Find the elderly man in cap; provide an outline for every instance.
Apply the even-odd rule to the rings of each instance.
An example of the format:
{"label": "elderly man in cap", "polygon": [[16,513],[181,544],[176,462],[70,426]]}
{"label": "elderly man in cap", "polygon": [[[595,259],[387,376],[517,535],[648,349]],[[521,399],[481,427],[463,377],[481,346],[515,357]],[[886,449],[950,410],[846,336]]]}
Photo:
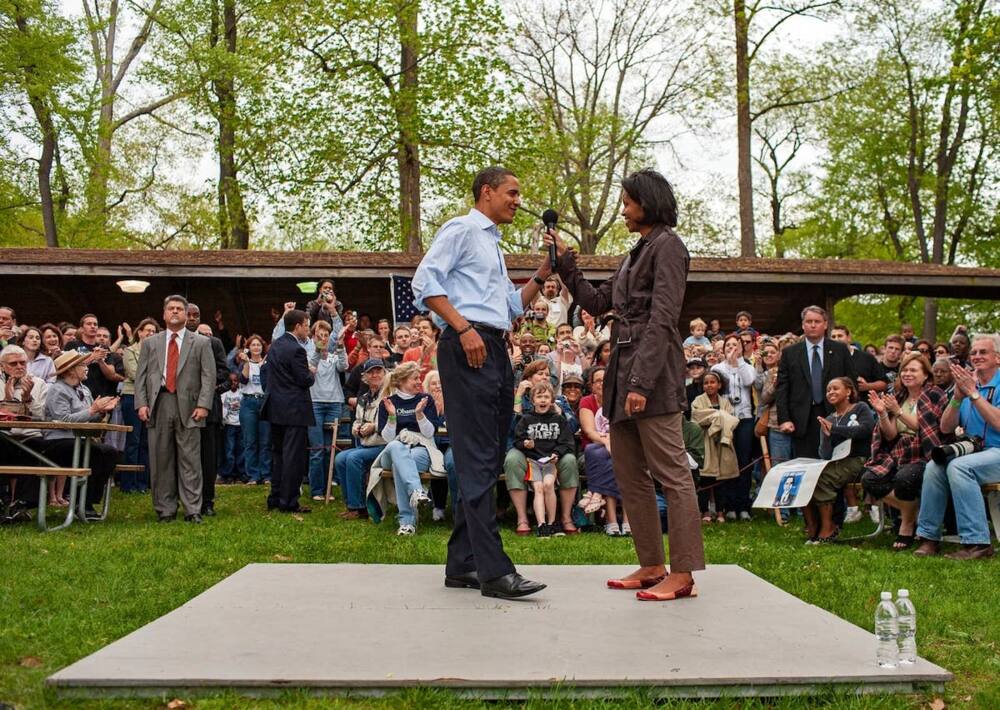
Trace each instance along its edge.
{"label": "elderly man in cap", "polygon": [[[78,423],[103,421],[118,405],[118,397],[102,396],[94,399],[89,389],[83,382],[87,379],[89,356],[74,350],[67,350],[54,361],[57,379],[49,388],[46,399],[45,416],[46,420]],[[121,453],[111,446],[93,441],[91,445],[90,460],[91,473],[88,480],[85,504],[85,513],[88,520],[99,517],[93,506],[100,501],[107,481],[113,474]],[[47,429],[43,435],[42,452],[56,464],[66,467],[72,466],[75,438],[69,430]]]}
{"label": "elderly man in cap", "polygon": [[[4,347],[0,355],[0,390],[3,394],[4,411],[12,415],[30,416],[35,419],[44,418],[48,385],[41,379],[27,373],[28,361],[26,352],[19,346],[11,344]],[[10,501],[9,509],[0,518],[4,522],[30,519],[30,509],[37,505],[38,487],[37,480],[33,477],[0,476],[0,490],[9,484],[9,492],[3,492],[3,502]],[[32,465],[36,462],[30,454],[5,438],[0,438],[0,461],[12,465]],[[41,441],[41,431],[27,427],[9,430],[8,435],[22,445],[32,449],[39,449]]]}
{"label": "elderly man in cap", "polygon": [[346,511],[340,514],[341,518],[348,520],[364,519],[368,517],[365,496],[366,484],[365,475],[387,444],[378,431],[377,420],[386,365],[382,359],[372,358],[361,364],[361,377],[368,390],[358,397],[351,435],[357,440],[358,445],[337,455],[335,462],[337,477],[345,491]]}

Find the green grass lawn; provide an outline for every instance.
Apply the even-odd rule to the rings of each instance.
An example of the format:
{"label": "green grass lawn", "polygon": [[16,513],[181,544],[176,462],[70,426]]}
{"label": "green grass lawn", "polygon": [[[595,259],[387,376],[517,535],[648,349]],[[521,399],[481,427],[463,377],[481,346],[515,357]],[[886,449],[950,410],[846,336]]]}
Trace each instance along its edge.
{"label": "green grass lawn", "polygon": [[[0,701],[21,708],[69,707],[164,708],[164,701],[86,701],[62,699],[43,685],[45,677],[170,611],[250,562],[297,563],[444,563],[448,525],[425,523],[415,538],[396,538],[394,523],[345,522],[336,517],[343,505],[316,505],[312,514],[301,518],[263,512],[263,488],[219,487],[218,516],[197,527],[181,522],[157,525],[148,497],[115,495],[108,523],[75,526],[66,531],[42,535],[31,523],[0,530]],[[762,517],[754,522],[714,525],[705,531],[709,564],[736,563],[798,597],[864,628],[870,628],[879,590],[908,587],[919,611],[919,653],[957,675],[942,696],[949,707],[1000,708],[1000,561],[958,563],[942,559],[921,560],[888,550],[889,538],[857,549],[844,546],[804,546],[798,523],[782,529]],[[517,564],[635,564],[632,541],[595,534],[545,540],[516,537],[509,529],[504,532],[505,546]],[[278,700],[254,700],[226,694],[186,701],[197,708],[271,707],[366,707],[427,708],[487,705],[460,701],[444,691],[414,690],[378,701],[319,699],[292,692]],[[719,701],[697,705],[716,708],[779,707],[927,708],[936,698],[930,695],[855,698],[841,695],[806,699],[796,698],[767,701]],[[521,704],[527,707],[608,708],[649,706],[648,697],[639,690],[622,701],[538,700]]]}

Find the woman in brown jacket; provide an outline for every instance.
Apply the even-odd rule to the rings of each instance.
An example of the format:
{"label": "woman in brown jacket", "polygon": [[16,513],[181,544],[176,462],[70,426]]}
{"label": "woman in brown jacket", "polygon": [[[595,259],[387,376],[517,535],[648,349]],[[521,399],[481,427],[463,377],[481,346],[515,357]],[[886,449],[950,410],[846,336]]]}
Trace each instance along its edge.
{"label": "woman in brown jacket", "polygon": [[[704,553],[698,503],[682,437],[682,416],[687,403],[685,389],[685,360],[678,326],[689,264],[689,254],[675,231],[678,210],[671,186],[663,176],[653,170],[642,170],[623,180],[622,215],[628,230],[641,236],[611,278],[595,289],[576,266],[575,252],[567,249],[554,230],[545,237],[546,243],[555,243],[559,257],[558,272],[579,306],[591,313],[613,312],[612,351],[605,379],[604,410],[610,421],[614,471],[632,527],[640,568],[622,579],[607,581],[610,588],[638,590],[637,599],[662,601],[698,595],[691,572],[704,569]],[[660,483],[666,496],[670,518],[670,572],[668,576],[655,497],[654,479]]]}

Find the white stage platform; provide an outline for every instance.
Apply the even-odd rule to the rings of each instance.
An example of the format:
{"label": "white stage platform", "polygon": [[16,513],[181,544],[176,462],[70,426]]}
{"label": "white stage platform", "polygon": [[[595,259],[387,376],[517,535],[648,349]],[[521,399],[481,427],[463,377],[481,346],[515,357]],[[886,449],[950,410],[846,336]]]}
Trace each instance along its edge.
{"label": "white stage platform", "polygon": [[521,573],[550,585],[541,594],[516,602],[487,599],[474,590],[444,589],[441,566],[251,564],[172,612],[51,676],[47,682],[66,694],[111,696],[160,695],[168,691],[196,695],[222,689],[260,696],[302,687],[318,694],[376,695],[407,687],[436,685],[479,697],[522,698],[547,692],[612,697],[627,687],[648,686],[661,696],[702,697],[812,693],[832,688],[861,692],[909,692],[918,687],[940,688],[952,675],[923,659],[908,668],[881,670],[876,667],[874,635],[788,594],[735,565],[716,565],[697,575],[699,598],[662,603],[637,602],[633,592],[607,590],[603,581],[628,572],[628,568],[607,566],[524,566]]}

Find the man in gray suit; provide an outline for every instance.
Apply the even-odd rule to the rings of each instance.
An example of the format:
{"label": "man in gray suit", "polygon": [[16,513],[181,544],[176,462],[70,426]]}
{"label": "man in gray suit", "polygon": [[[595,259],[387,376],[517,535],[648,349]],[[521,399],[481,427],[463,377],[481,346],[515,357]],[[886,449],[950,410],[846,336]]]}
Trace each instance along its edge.
{"label": "man in gray suit", "polygon": [[135,406],[139,419],[147,423],[149,434],[149,454],[154,508],[161,523],[175,520],[178,504],[178,493],[188,522],[201,523],[202,498],[201,443],[200,431],[212,406],[215,390],[216,368],[210,341],[204,336],[186,329],[187,300],[183,296],[171,295],[164,300],[165,330],[142,341],[135,383]]}

